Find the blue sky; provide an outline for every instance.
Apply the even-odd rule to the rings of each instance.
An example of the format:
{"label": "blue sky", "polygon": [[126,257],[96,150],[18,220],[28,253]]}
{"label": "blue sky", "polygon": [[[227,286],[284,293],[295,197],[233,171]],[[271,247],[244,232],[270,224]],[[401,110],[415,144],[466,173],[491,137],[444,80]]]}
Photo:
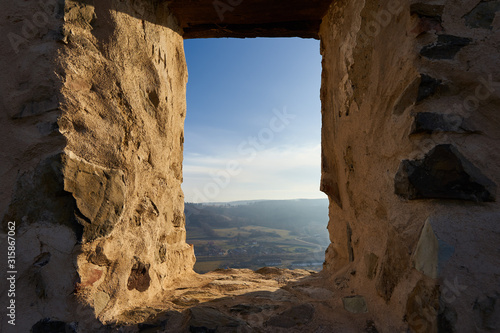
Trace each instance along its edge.
{"label": "blue sky", "polygon": [[184,167],[184,180],[183,187],[186,202],[210,202],[269,199],[326,198],[319,190],[320,170],[320,131],[321,125],[320,96],[321,60],[319,52],[319,41],[295,38],[279,39],[258,38],[254,39],[202,39],[185,41],[185,51],[188,65],[189,79],[187,90],[187,113],[185,125]]}

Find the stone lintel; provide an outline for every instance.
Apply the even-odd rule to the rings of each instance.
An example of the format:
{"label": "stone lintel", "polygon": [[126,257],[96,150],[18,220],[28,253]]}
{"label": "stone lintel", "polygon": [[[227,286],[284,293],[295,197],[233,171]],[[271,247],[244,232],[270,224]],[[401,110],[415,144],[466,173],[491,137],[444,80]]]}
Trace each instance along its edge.
{"label": "stone lintel", "polygon": [[168,3],[169,8],[177,18],[183,30],[185,39],[232,37],[240,38],[255,37],[291,37],[314,38],[319,39],[319,28],[323,17],[333,0],[279,0],[275,1],[255,0],[240,0],[224,1],[202,0],[174,0]]}

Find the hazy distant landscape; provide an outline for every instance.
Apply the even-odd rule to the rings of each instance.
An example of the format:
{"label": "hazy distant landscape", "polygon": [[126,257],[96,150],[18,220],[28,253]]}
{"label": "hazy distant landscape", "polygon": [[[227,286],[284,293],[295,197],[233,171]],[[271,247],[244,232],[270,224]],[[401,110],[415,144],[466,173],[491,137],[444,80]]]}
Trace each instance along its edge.
{"label": "hazy distant landscape", "polygon": [[285,268],[302,268],[316,270],[321,270],[324,259],[324,253],[329,243],[328,234],[326,228],[328,221],[328,199],[314,199],[308,200],[245,201],[224,203],[202,204],[185,203],[187,238],[187,243],[194,244],[197,261],[194,269],[201,274],[219,268],[246,268],[255,269],[265,266],[273,266]]}

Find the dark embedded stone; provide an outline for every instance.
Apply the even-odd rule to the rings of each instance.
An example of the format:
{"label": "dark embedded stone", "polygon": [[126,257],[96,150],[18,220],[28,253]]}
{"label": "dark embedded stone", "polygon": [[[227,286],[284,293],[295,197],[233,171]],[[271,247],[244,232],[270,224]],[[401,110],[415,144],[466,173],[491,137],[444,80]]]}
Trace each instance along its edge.
{"label": "dark embedded stone", "polygon": [[76,325],[72,324],[68,324],[64,322],[60,321],[53,321],[47,318],[41,320],[31,327],[30,333],[76,333]]}
{"label": "dark embedded stone", "polygon": [[464,16],[465,22],[466,25],[471,28],[480,28],[492,30],[493,27],[492,24],[496,14],[496,12],[500,11],[500,1],[482,1],[473,9],[469,13]]}
{"label": "dark embedded stone", "polygon": [[488,202],[495,201],[496,185],[486,177],[459,152],[451,145],[442,144],[437,146],[433,149],[421,160],[404,160],[401,164],[396,176],[395,185],[395,193],[400,196],[408,200],[423,199],[446,199],[465,200],[477,202]]}
{"label": "dark embedded stone", "polygon": [[295,306],[288,310],[278,315],[272,317],[264,324],[267,326],[272,326],[276,327],[289,328],[297,326],[302,326],[308,324],[312,320],[314,315],[315,309],[312,305],[308,304],[300,304],[302,305]]}
{"label": "dark embedded stone", "polygon": [[440,114],[428,112],[416,113],[411,134],[441,132],[472,133],[473,131],[468,129],[464,123],[464,119],[460,116],[452,114]]}
{"label": "dark embedded stone", "polygon": [[422,74],[420,84],[418,89],[417,98],[417,102],[419,102],[435,94],[441,84],[442,81],[431,77],[425,74]]}
{"label": "dark embedded stone", "polygon": [[415,14],[421,16],[431,17],[442,16],[444,8],[444,5],[433,5],[426,3],[415,3],[410,6],[410,10],[411,14]]}
{"label": "dark embedded stone", "polygon": [[421,55],[427,58],[432,59],[453,59],[458,52],[464,47],[470,44],[472,40],[468,38],[459,37],[450,35],[439,35],[437,41],[433,44],[425,46],[420,52]]}
{"label": "dark embedded stone", "polygon": [[149,288],[151,280],[149,273],[150,264],[144,264],[138,260],[133,266],[131,270],[131,273],[128,280],[127,287],[129,291],[135,289],[140,292],[144,292]]}
{"label": "dark embedded stone", "polygon": [[37,267],[42,267],[48,264],[51,258],[51,253],[47,252],[45,252],[36,257],[34,262],[33,265]]}

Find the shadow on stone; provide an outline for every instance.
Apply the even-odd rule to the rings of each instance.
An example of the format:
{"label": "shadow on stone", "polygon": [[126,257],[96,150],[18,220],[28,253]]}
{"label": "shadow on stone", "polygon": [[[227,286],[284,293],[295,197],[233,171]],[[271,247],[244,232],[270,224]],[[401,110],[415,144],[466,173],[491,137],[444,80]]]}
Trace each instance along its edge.
{"label": "shadow on stone", "polygon": [[437,146],[433,149],[421,160],[403,160],[396,175],[395,186],[395,193],[401,197],[408,200],[423,199],[440,199],[463,200],[478,202],[491,202],[495,201],[496,185],[484,175],[455,148],[451,145],[446,144]]}
{"label": "shadow on stone", "polygon": [[458,52],[464,47],[470,44],[472,40],[468,38],[459,37],[450,35],[439,35],[437,41],[433,44],[425,46],[420,52],[421,55],[427,58],[432,59],[453,59]]}

